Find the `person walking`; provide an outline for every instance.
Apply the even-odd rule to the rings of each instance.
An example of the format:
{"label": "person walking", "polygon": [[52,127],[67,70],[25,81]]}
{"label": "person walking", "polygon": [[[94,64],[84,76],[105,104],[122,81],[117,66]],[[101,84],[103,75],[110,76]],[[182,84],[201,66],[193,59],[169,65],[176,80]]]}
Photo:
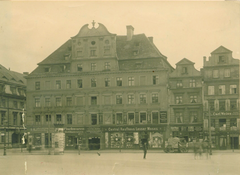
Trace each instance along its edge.
{"label": "person walking", "polygon": [[144,142],[143,147],[144,153],[144,157],[142,158],[146,159],[147,149],[147,144],[148,143]]}

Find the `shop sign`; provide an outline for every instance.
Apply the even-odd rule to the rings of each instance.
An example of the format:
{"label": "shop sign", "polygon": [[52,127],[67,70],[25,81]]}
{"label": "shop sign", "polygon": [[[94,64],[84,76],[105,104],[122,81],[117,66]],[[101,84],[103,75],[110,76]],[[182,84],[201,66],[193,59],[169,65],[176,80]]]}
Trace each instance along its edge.
{"label": "shop sign", "polygon": [[97,132],[101,133],[102,132],[100,128],[88,128],[86,129],[87,131],[88,132],[90,133],[95,132],[93,133]]}
{"label": "shop sign", "polygon": [[86,129],[84,128],[67,128],[64,130],[69,131],[84,131]]}
{"label": "shop sign", "polygon": [[109,131],[117,131],[115,132],[124,131],[159,131],[163,130],[163,128],[153,127],[122,127],[110,128],[110,127],[106,130]]}
{"label": "shop sign", "polygon": [[212,115],[215,116],[219,116],[232,115],[237,115],[240,113],[238,112],[213,112]]}

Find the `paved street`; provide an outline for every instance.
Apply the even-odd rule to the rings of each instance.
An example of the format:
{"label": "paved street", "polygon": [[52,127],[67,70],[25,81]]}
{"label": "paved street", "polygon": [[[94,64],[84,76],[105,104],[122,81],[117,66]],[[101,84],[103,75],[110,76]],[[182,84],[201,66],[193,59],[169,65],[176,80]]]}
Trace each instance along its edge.
{"label": "paved street", "polygon": [[196,175],[238,175],[240,171],[239,161],[240,163],[240,155],[239,151],[234,153],[230,151],[226,152],[219,151],[211,156],[211,159],[206,159],[204,154],[201,159],[194,160],[194,157],[192,153],[169,153],[167,154],[162,152],[158,153],[149,151],[147,155],[147,159],[143,160],[143,154],[140,150],[133,153],[124,151],[120,152],[116,151],[110,152],[106,152],[102,151],[99,157],[96,151],[88,152],[83,152],[79,156],[76,151],[67,151],[62,155],[49,155],[39,154],[33,151],[31,154],[27,153],[10,153],[6,156],[0,155],[0,174],[7,175],[76,175],[143,175],[189,175],[187,174]]}

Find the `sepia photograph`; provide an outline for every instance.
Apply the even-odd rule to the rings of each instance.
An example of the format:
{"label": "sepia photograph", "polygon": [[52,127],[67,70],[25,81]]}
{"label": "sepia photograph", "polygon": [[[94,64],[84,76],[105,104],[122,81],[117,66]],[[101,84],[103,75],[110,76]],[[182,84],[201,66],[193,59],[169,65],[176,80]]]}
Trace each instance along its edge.
{"label": "sepia photograph", "polygon": [[0,175],[7,175],[238,175],[240,171],[240,125],[239,74],[240,52],[240,1],[116,1],[46,1],[0,1]]}

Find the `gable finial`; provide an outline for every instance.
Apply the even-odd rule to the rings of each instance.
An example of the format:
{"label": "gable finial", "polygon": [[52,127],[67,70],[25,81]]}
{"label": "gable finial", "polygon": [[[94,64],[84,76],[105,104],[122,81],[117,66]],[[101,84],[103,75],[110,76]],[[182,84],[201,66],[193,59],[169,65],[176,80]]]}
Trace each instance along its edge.
{"label": "gable finial", "polygon": [[94,29],[95,26],[95,22],[94,19],[92,23]]}

